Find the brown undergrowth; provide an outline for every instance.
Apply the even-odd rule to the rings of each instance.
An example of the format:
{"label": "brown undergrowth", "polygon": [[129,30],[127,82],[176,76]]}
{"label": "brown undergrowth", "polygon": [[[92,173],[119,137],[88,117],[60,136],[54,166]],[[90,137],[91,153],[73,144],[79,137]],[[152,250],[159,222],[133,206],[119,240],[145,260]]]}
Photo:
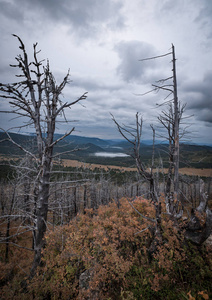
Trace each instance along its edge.
{"label": "brown undergrowth", "polygon": [[[20,220],[11,221],[10,228],[10,234],[11,238],[8,240],[9,244],[8,251],[8,259],[5,259],[7,243],[0,243],[0,299],[12,299],[15,294],[20,292],[21,289],[20,284],[23,280],[27,278],[29,274],[33,259],[34,252],[26,249],[32,247],[32,233],[29,231],[27,232],[25,227]],[[0,228],[1,238],[3,239],[5,236],[7,224],[2,222]]]}
{"label": "brown undergrowth", "polygon": [[[198,247],[184,241],[183,230],[175,227],[172,221],[168,219],[163,204],[162,232],[163,238],[156,252],[151,256],[148,250],[152,240],[152,222],[145,219],[132,208],[127,199],[122,199],[118,207],[116,203],[111,203],[107,206],[102,206],[96,211],[90,209],[84,214],[80,214],[67,225],[58,227],[46,234],[46,245],[43,251],[43,259],[42,264],[33,280],[29,282],[27,287],[21,286],[21,282],[27,278],[31,260],[31,254],[19,249],[14,250],[9,264],[1,263],[1,274],[6,274],[12,265],[14,274],[2,283],[1,299],[118,299],[209,299],[211,276],[211,253],[205,245]],[[154,218],[154,207],[145,199],[138,197],[133,202],[133,206],[141,213],[147,217]]]}

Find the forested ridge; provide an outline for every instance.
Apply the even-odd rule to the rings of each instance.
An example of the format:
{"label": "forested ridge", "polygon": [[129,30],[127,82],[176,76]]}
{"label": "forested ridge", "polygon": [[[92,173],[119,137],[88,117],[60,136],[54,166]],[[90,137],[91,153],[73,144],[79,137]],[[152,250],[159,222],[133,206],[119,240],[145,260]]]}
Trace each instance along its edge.
{"label": "forested ridge", "polygon": [[[131,156],[132,152],[131,149],[126,141],[120,140],[106,140],[94,138],[90,138],[72,135],[70,137],[66,137],[58,146],[56,145],[53,152],[59,154],[61,159],[69,159],[83,161],[88,163],[92,163],[108,165],[113,165],[130,167],[136,164]],[[200,145],[181,143],[180,145],[181,149],[180,154],[180,168],[186,167],[197,168],[205,168],[212,169],[212,147]],[[36,152],[36,139],[34,135],[27,135],[15,133],[9,133],[15,142],[32,151]],[[24,152],[8,141],[3,142],[5,143],[0,143],[0,155],[5,158],[15,156],[23,156]],[[156,164],[159,164],[159,159],[163,159],[163,165],[166,169],[168,165],[167,154],[168,148],[168,144],[157,142],[155,146],[156,154]],[[152,146],[142,141],[140,152],[143,160],[147,165],[151,165],[152,150]],[[95,156],[95,152],[102,152],[113,153],[122,152],[128,155],[127,157],[118,157],[114,156],[113,158],[107,157],[101,157]],[[0,132],[0,140],[2,140],[6,137],[4,132]],[[63,135],[55,135],[55,139],[62,136]],[[77,150],[71,153],[67,151],[72,151]]]}

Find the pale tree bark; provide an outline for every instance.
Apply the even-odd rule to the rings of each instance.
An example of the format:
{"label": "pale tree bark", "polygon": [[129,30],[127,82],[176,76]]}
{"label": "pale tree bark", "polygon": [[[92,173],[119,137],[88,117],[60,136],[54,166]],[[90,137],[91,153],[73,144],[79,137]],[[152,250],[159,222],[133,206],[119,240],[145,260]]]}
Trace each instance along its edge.
{"label": "pale tree bark", "polygon": [[[167,212],[173,215],[178,218],[182,217],[183,211],[181,208],[179,198],[179,164],[180,150],[179,143],[180,139],[179,128],[183,112],[184,112],[185,106],[180,107],[180,103],[178,99],[177,86],[176,63],[175,52],[175,48],[172,43],[172,51],[164,55],[158,56],[153,58],[160,58],[168,55],[172,55],[172,76],[157,81],[157,85],[153,84],[154,91],[158,91],[162,90],[167,92],[166,101],[159,106],[168,105],[168,111],[164,109],[158,119],[162,125],[167,131],[167,136],[165,137],[168,141],[169,145],[169,165],[167,178],[166,183],[166,204]],[[168,100],[169,96],[172,96],[171,100]],[[172,80],[172,83],[169,81]]]}
{"label": "pale tree bark", "polygon": [[174,105],[174,153],[173,157],[174,165],[174,196],[177,200],[177,203],[179,200],[179,196],[178,198],[179,192],[179,128],[180,118],[179,105],[177,91],[177,83],[176,70],[176,66],[175,49],[173,43],[172,45],[172,53],[173,73],[173,85]]}
{"label": "pale tree bark", "polygon": [[198,245],[201,245],[210,235],[212,231],[212,213],[208,206],[208,196],[206,191],[205,193],[205,185],[203,180],[201,178],[200,185],[200,202],[199,206],[195,209],[192,209],[191,214],[191,216],[188,223],[186,227],[185,237],[189,240]]}
{"label": "pale tree bark", "polygon": [[[86,92],[77,99],[71,102],[67,102],[63,103],[60,98],[61,94],[66,86],[69,82],[69,71],[66,75],[61,83],[57,85],[53,75],[50,70],[49,61],[43,68],[43,61],[38,60],[37,42],[33,47],[34,49],[33,53],[34,59],[29,63],[25,46],[21,39],[16,35],[14,35],[19,41],[22,54],[16,57],[17,64],[11,66],[19,69],[22,75],[16,75],[22,80],[11,84],[4,84],[0,83],[1,98],[8,99],[13,111],[3,111],[6,113],[13,113],[17,115],[28,119],[26,126],[33,125],[36,133],[37,149],[37,155],[29,153],[36,161],[38,165],[38,172],[37,176],[38,186],[36,209],[36,225],[34,243],[35,254],[31,274],[33,276],[37,267],[40,263],[41,257],[41,251],[44,245],[44,236],[46,229],[47,216],[48,210],[49,188],[50,175],[52,166],[53,149],[58,142],[73,132],[74,128],[55,141],[54,136],[57,119],[59,116],[63,116],[66,122],[65,114],[65,110],[82,100],[86,100]],[[8,132],[7,134],[10,141],[13,142]],[[26,152],[29,152],[19,145],[18,146]]]}
{"label": "pale tree bark", "polygon": [[[158,117],[159,121],[166,130],[168,134],[166,138],[169,144],[168,157],[169,155],[169,165],[166,183],[165,191],[166,207],[167,213],[170,217],[177,224],[184,214],[183,205],[180,198],[179,179],[180,143],[179,145],[180,138],[186,133],[185,128],[180,135],[180,125],[184,111],[185,105],[181,105],[178,99],[177,88],[176,61],[175,54],[175,48],[173,44],[171,52],[159,56],[143,59],[141,61],[156,59],[171,55],[172,57],[172,76],[162,79],[157,82],[159,84],[153,84],[153,89],[139,96],[143,96],[153,91],[157,91],[162,90],[168,92],[168,95],[160,106],[168,105],[169,109],[168,110],[163,110],[161,115]],[[152,171],[155,163],[152,164],[150,172],[146,170],[144,165],[140,156],[140,148],[142,128],[142,120],[138,121],[138,112],[136,115],[136,128],[122,126],[112,117],[113,120],[117,126],[119,131],[124,138],[132,145],[134,153],[134,157],[138,171],[143,178],[150,183],[150,189],[151,199],[155,206],[156,228],[160,228],[161,213],[158,188]],[[211,232],[212,224],[212,214],[207,205],[206,196],[202,185],[200,193],[202,198],[199,206],[196,210],[192,209],[190,220],[187,224],[185,237],[197,244],[201,244],[207,239]],[[154,128],[153,130],[153,161],[154,163]],[[197,224],[202,224],[198,228]],[[169,83],[171,79],[173,83]],[[169,100],[169,96],[173,97]]]}
{"label": "pale tree bark", "polygon": [[[169,167],[166,184],[166,204],[167,212],[175,221],[183,216],[184,210],[183,208],[184,204],[180,201],[179,176],[180,145],[180,136],[183,137],[186,132],[184,129],[180,135],[180,125],[185,108],[185,105],[180,106],[180,101],[178,100],[177,87],[176,62],[175,50],[174,44],[171,51],[172,59],[172,77],[167,78],[167,80],[173,79],[173,84],[169,90],[168,85],[157,86],[158,89],[168,89],[173,96],[173,100],[169,101],[169,111],[163,111],[159,118],[160,123],[166,128],[168,134],[169,148]],[[192,206],[191,212],[191,216],[188,216],[188,223],[186,226],[186,230],[185,237],[196,244],[200,245],[208,238],[211,233],[212,227],[212,213],[208,206],[207,199],[207,195],[204,190],[204,183],[202,180],[200,187],[200,205],[196,209]]]}
{"label": "pale tree bark", "polygon": [[[135,160],[137,169],[140,175],[145,181],[149,183],[150,199],[154,206],[155,212],[155,219],[149,218],[139,213],[143,218],[151,222],[152,226],[151,226],[153,233],[153,237],[152,242],[149,248],[150,255],[156,251],[157,247],[162,240],[161,217],[161,211],[160,192],[157,184],[158,182],[156,179],[157,174],[153,174],[155,150],[154,148],[155,140],[155,130],[153,126],[151,126],[153,133],[153,139],[152,162],[149,172],[146,167],[142,161],[141,152],[141,145],[142,129],[143,121],[141,117],[139,117],[139,113],[136,113],[136,123],[134,128],[131,126],[121,126],[112,115],[112,119],[116,125],[120,133],[124,138],[126,140],[132,145],[133,152],[132,156]],[[129,202],[131,206],[135,209],[133,206],[132,202]]]}
{"label": "pale tree bark", "polygon": [[[32,196],[30,192],[33,181],[34,170],[33,169],[32,164],[28,168],[28,157],[24,158],[17,162],[10,163],[8,166],[13,169],[13,174],[10,179],[4,182],[5,197],[6,203],[5,209],[5,214],[0,217],[1,224],[6,223],[6,231],[5,235],[1,235],[0,242],[1,243],[6,245],[5,252],[5,261],[9,263],[9,249],[10,245],[17,247],[23,247],[15,241],[16,237],[23,235],[33,229],[31,224],[34,217],[30,208],[31,205],[30,200],[31,196]],[[14,221],[19,218],[22,221],[16,229],[14,234]],[[32,251],[34,250],[29,248],[27,249]]]}
{"label": "pale tree bark", "polygon": [[[160,81],[161,85],[157,86],[153,85],[156,89],[160,90],[160,89],[168,91],[173,98],[169,101],[167,101],[161,105],[168,104],[169,108],[169,111],[162,111],[162,113],[158,118],[160,122],[167,131],[168,135],[169,149],[169,166],[166,184],[166,193],[165,193],[167,213],[176,221],[182,217],[184,212],[183,206],[185,205],[180,201],[179,176],[180,146],[179,142],[181,137],[185,135],[186,131],[184,128],[180,135],[180,125],[185,108],[185,104],[181,106],[179,99],[178,101],[177,84],[176,65],[175,48],[172,43],[172,51],[168,54],[172,55],[172,76]],[[208,238],[211,233],[212,225],[212,213],[207,204],[207,196],[204,190],[204,182],[202,181],[200,189],[200,193],[201,199],[200,204],[196,209],[192,207],[191,214],[188,218],[189,222],[186,226],[186,230],[185,237],[195,243],[199,245],[203,243]],[[173,79],[173,84],[163,83]]]}

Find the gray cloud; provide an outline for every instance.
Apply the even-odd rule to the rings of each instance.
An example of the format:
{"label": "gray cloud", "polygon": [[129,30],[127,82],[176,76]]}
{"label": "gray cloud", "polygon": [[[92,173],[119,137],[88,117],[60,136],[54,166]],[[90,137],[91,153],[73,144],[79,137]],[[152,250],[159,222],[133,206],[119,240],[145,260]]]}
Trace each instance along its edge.
{"label": "gray cloud", "polygon": [[195,82],[187,83],[183,86],[183,90],[187,93],[187,97],[189,98],[189,102],[187,104],[187,108],[195,113],[197,119],[203,121],[207,122],[212,123],[212,83],[211,85],[212,79],[212,71],[205,73],[203,80],[199,82]]}
{"label": "gray cloud", "polygon": [[117,72],[122,78],[124,81],[129,82],[133,81],[138,82],[142,80],[147,75],[147,71],[155,66],[156,62],[154,60],[152,61],[140,62],[138,61],[141,59],[154,56],[156,55],[156,51],[154,47],[154,46],[144,42],[137,41],[133,41],[125,42],[123,41],[116,45],[115,49],[117,52],[121,61],[120,62],[119,66],[117,68]]}
{"label": "gray cloud", "polygon": [[[120,29],[124,27],[125,20],[121,13],[122,1],[104,0],[100,1],[96,0],[89,0],[89,6],[87,0],[65,0],[61,1],[55,0],[37,0],[32,2],[27,0],[21,0],[17,1],[13,0],[8,3],[7,1],[1,0],[1,14],[12,20],[16,20],[24,24],[29,23],[29,19],[33,16],[34,22],[35,22],[34,26],[43,26],[44,23],[51,20],[53,27],[58,22],[69,26],[72,34],[79,34],[84,37],[95,37],[97,33],[106,28],[113,29],[113,28]],[[32,29],[30,25],[30,30]]]}
{"label": "gray cloud", "polygon": [[87,91],[93,92],[98,91],[108,91],[112,92],[121,90],[123,87],[123,85],[119,83],[113,83],[115,84],[109,83],[101,82],[101,80],[96,78],[91,78],[79,76],[74,76],[72,83],[71,81],[71,86],[76,87],[82,87]]}
{"label": "gray cloud", "polygon": [[[76,125],[82,135],[105,137],[119,137],[115,127],[111,120],[110,111],[122,124],[133,124],[136,111],[141,112],[144,119],[144,131],[151,135],[149,124],[154,123],[160,108],[155,109],[155,103],[161,103],[167,95],[161,91],[156,94],[148,94],[143,97],[137,97],[133,94],[142,94],[152,89],[151,84],[160,79],[169,77],[171,73],[171,57],[139,63],[139,59],[167,53],[172,42],[176,47],[178,83],[178,97],[188,103],[187,108],[189,114],[194,114],[192,130],[196,132],[199,128],[201,132],[201,139],[207,141],[211,138],[212,92],[211,84],[212,80],[211,62],[212,20],[212,1],[206,0],[141,0],[61,0],[38,0],[34,1],[24,0],[0,0],[1,9],[0,14],[1,47],[0,66],[0,82],[12,82],[17,79],[14,73],[18,69],[9,68],[9,64],[14,62],[14,57],[20,53],[18,41],[12,37],[10,33],[17,33],[23,40],[30,57],[32,57],[32,44],[38,41],[38,48],[42,50],[40,58],[49,58],[51,69],[57,81],[60,82],[70,66],[72,83],[66,87],[62,100],[71,101],[80,96],[83,92],[88,91],[88,97],[84,104],[86,108],[79,105],[74,106],[67,114],[67,118],[71,120],[79,120]],[[9,122],[10,115],[4,115],[0,120],[0,127],[8,128],[23,121],[17,119]],[[1,109],[9,109],[9,105],[0,98]],[[62,133],[68,128],[62,124],[58,124],[58,129]]]}
{"label": "gray cloud", "polygon": [[185,8],[186,7],[185,2],[184,0],[177,0],[179,1],[171,0],[163,0],[158,3],[156,9],[157,11],[159,8],[160,13],[172,15],[174,11],[175,15],[175,16],[181,14]]}
{"label": "gray cloud", "polygon": [[17,7],[14,3],[2,0],[0,2],[1,8],[0,13],[2,16],[3,17],[7,17],[9,19],[14,20],[14,19],[18,21],[22,20],[24,16],[24,11],[20,9],[17,9]]}
{"label": "gray cloud", "polygon": [[201,28],[205,28],[207,33],[207,37],[209,40],[212,36],[212,1],[204,0],[202,0],[201,3],[201,8],[199,13],[195,20],[200,26]]}
{"label": "gray cloud", "polygon": [[199,120],[206,122],[211,123],[212,126],[212,110],[206,109],[202,109],[197,117]]}

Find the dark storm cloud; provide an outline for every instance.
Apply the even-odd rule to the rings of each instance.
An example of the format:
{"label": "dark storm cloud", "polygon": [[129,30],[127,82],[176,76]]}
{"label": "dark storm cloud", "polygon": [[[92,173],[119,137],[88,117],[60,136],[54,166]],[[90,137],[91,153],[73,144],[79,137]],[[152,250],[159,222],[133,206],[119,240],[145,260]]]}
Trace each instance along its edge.
{"label": "dark storm cloud", "polygon": [[202,121],[207,122],[212,124],[212,110],[207,109],[203,109],[199,112],[199,116],[198,114],[197,119]]}
{"label": "dark storm cloud", "polygon": [[[1,14],[8,17],[10,19],[16,19],[24,23],[32,15],[36,16],[37,20],[42,21],[43,25],[46,21],[55,23],[57,22],[65,24],[71,27],[71,32],[80,34],[86,36],[94,36],[105,27],[110,29],[115,28],[124,28],[124,18],[121,13],[122,3],[121,1],[104,0],[98,1],[100,0],[65,0],[61,1],[55,0],[37,0],[32,2],[27,0],[22,0],[16,1],[14,0],[9,3],[6,1],[1,1]],[[38,26],[39,22],[34,25]]]}
{"label": "dark storm cloud", "polygon": [[212,75],[212,71],[206,73],[202,81],[198,82],[194,82],[185,84],[183,89],[188,95],[189,101],[187,104],[188,109],[192,111],[195,115],[197,119],[203,121],[212,123]]}
{"label": "dark storm cloud", "polygon": [[137,41],[133,41],[125,42],[123,41],[116,45],[115,49],[117,52],[121,61],[120,62],[119,66],[117,68],[117,72],[122,78],[124,80],[127,82],[138,82],[145,77],[147,71],[155,66],[155,62],[154,60],[146,62],[139,62],[140,59],[151,57],[156,55],[156,51],[154,47],[148,43]]}

